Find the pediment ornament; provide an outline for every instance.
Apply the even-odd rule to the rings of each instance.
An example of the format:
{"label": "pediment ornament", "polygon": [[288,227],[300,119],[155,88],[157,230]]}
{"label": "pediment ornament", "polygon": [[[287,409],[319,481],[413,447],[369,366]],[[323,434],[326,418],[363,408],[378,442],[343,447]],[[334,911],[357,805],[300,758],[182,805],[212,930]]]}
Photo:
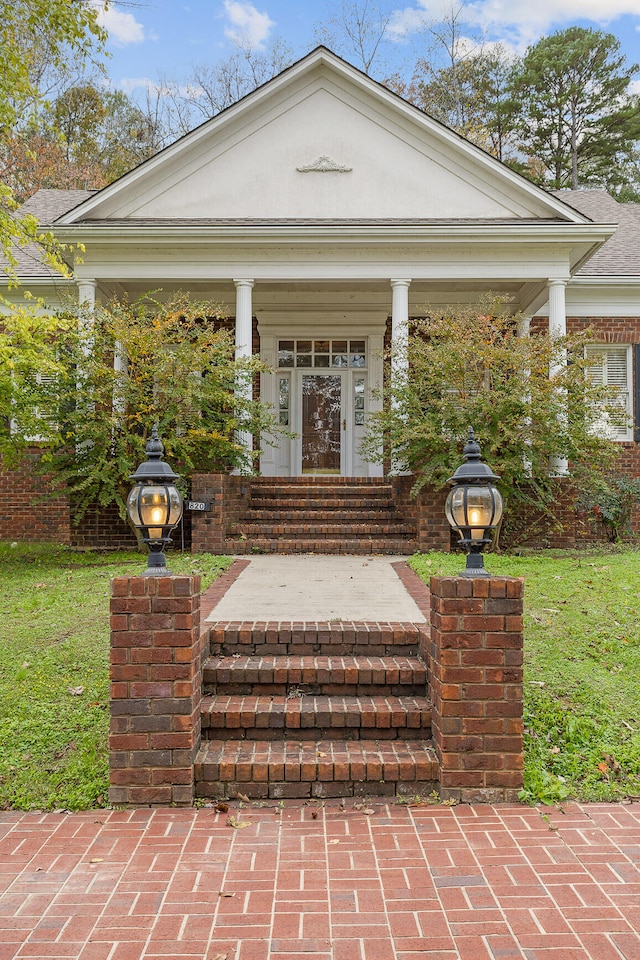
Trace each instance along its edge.
{"label": "pediment ornament", "polygon": [[352,172],[352,168],[338,163],[327,155],[321,155],[313,162],[304,166],[297,167],[296,171],[304,173],[310,172],[325,173],[329,172],[342,173]]}

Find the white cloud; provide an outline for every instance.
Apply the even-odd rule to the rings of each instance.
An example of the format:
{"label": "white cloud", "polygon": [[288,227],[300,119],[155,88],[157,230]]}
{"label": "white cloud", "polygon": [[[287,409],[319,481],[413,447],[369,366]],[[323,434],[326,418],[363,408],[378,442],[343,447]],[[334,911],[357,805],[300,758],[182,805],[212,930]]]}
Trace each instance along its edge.
{"label": "white cloud", "polygon": [[224,0],[224,11],[229,24],[225,29],[225,36],[232,41],[249,44],[253,48],[259,48],[263,46],[275,24],[266,12],[260,13],[253,4],[244,0]]}
{"label": "white cloud", "polygon": [[119,10],[111,6],[105,8],[104,0],[93,0],[93,4],[98,10],[98,21],[107,31],[111,40],[120,46],[142,43],[146,38],[143,25],[136,20],[133,14]]}
{"label": "white cloud", "polygon": [[[575,0],[472,0],[462,7],[460,20],[483,31],[490,36],[499,35],[521,48],[555,27],[562,27],[580,20],[590,21],[599,26],[605,26],[623,15],[640,16],[640,0]],[[393,39],[400,39],[418,31],[429,22],[442,20],[445,16],[458,8],[458,4],[449,0],[417,0],[415,5],[395,11],[391,34]]]}

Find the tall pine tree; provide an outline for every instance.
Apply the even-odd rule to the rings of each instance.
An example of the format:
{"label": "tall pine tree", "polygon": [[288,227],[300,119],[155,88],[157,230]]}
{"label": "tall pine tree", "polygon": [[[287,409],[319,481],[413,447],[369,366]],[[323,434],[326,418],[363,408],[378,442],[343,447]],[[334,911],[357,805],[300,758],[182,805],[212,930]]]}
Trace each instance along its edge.
{"label": "tall pine tree", "polygon": [[528,49],[511,86],[522,150],[529,157],[531,168],[542,170],[538,179],[552,189],[597,186],[616,187],[624,178],[624,168],[630,161],[640,135],[640,98],[630,93],[630,84],[639,65],[629,65],[620,51],[619,41],[610,33],[573,26],[542,39]]}

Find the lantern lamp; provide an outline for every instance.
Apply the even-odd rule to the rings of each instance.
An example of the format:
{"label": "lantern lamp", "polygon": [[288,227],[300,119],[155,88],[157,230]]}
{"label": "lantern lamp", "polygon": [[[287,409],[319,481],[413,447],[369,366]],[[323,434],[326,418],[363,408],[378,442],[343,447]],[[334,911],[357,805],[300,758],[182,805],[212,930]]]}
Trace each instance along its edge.
{"label": "lantern lamp", "polygon": [[150,576],[169,576],[164,549],[171,541],[170,533],[181,519],[183,508],[182,498],[175,484],[179,477],[162,458],[163,446],[155,424],[146,446],[147,460],[139,466],[131,478],[135,483],[128,496],[127,505],[128,517],[139,538],[149,548],[148,565],[143,575]]}
{"label": "lantern lamp", "polygon": [[499,524],[503,515],[503,504],[501,495],[494,482],[499,479],[482,459],[480,447],[474,436],[474,431],[470,428],[464,451],[465,462],[461,464],[447,482],[452,485],[445,504],[445,514],[450,525],[458,533],[461,544],[467,553],[466,568],[461,575],[472,577],[491,575],[485,570],[482,552],[492,541],[492,533]]}

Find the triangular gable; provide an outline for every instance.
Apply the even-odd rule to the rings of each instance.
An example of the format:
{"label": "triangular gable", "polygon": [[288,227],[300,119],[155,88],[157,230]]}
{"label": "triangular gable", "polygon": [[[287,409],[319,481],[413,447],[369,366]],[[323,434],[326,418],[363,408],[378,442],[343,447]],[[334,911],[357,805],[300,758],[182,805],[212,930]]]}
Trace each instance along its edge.
{"label": "triangular gable", "polygon": [[166,220],[197,223],[206,220],[418,220],[422,221],[552,219],[584,224],[587,219],[328,51],[321,46],[293,66],[59,219],[59,224],[116,220],[132,222]]}

